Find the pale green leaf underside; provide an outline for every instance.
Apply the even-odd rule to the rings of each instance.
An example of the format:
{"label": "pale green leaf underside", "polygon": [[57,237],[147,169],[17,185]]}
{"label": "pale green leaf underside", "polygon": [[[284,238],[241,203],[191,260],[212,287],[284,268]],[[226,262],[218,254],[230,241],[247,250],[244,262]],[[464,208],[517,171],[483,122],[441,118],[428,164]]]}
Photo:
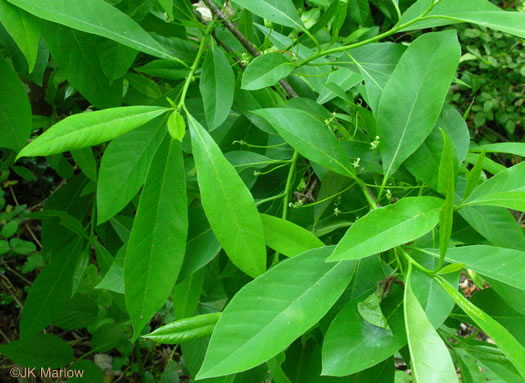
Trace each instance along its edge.
{"label": "pale green leaf underside", "polygon": [[253,13],[270,21],[279,24],[297,29],[304,29],[304,26],[300,18],[294,5],[291,0],[260,0],[256,1],[250,0],[233,0],[233,2],[247,9]]}
{"label": "pale green leaf underside", "polygon": [[418,238],[431,230],[439,222],[439,213],[444,200],[434,197],[410,197],[401,200],[395,204],[373,210],[353,224],[340,241],[333,254],[329,257],[327,261],[335,261],[364,258],[373,254],[382,252]]}
{"label": "pale green leaf underside", "polygon": [[54,125],[21,150],[17,158],[28,156],[40,156],[49,155],[96,145],[110,140],[120,135],[137,128],[168,111],[170,109],[154,106],[132,106],[128,107],[113,108],[94,112],[86,112],[70,116]]}
{"label": "pale green leaf underside", "polygon": [[284,349],[325,315],[351,281],[355,262],[325,263],[326,256],[332,251],[330,246],[309,251],[280,263],[266,273],[243,287],[233,298],[225,309],[213,333],[203,365],[197,377],[199,379],[225,375],[243,371],[256,366],[272,358]]}

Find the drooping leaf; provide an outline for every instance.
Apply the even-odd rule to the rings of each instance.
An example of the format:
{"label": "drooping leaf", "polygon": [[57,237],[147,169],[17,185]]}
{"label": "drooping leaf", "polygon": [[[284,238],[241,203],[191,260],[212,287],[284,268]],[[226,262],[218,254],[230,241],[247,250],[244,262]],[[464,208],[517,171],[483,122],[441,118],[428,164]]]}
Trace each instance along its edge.
{"label": "drooping leaf", "polygon": [[235,87],[235,79],[233,71],[225,55],[220,48],[216,47],[214,44],[210,44],[209,50],[203,63],[200,81],[200,90],[203,100],[207,124],[210,131],[215,129],[225,121],[228,116],[233,103]]}
{"label": "drooping leaf", "polygon": [[174,59],[161,45],[146,32],[130,17],[113,6],[103,0],[80,0],[73,2],[66,0],[44,0],[36,2],[29,0],[7,0],[11,3],[38,17],[85,32],[105,37],[142,52],[161,58]]}
{"label": "drooping leaf", "polygon": [[387,250],[418,238],[430,231],[438,222],[443,200],[435,197],[410,197],[401,200],[392,205],[373,210],[353,224],[340,241],[332,255],[327,259],[331,262],[349,259],[359,259]]}
{"label": "drooping leaf", "polygon": [[69,83],[91,103],[98,108],[107,108],[120,106],[122,99],[122,82],[113,82],[111,86],[98,59],[92,59],[98,55],[98,47],[103,42],[101,38],[73,29],[58,24],[42,21],[42,34],[48,46],[52,56],[64,73]]}
{"label": "drooping leaf", "polygon": [[379,147],[383,161],[384,172],[387,179],[422,144],[431,131],[439,117],[448,89],[453,78],[460,58],[460,48],[455,31],[448,31],[427,33],[413,41],[403,55],[385,86],[379,102],[377,117],[377,133],[380,137],[380,143]]}
{"label": "drooping leaf", "polygon": [[323,242],[307,230],[289,221],[276,217],[264,214],[260,214],[264,230],[265,239],[267,246],[289,257],[292,257],[314,248],[323,247]]}
{"label": "drooping leaf", "polygon": [[94,287],[97,289],[104,289],[115,292],[120,294],[124,294],[124,262],[126,254],[126,244],[119,249],[109,269],[102,280]]}
{"label": "drooping leaf", "polygon": [[[507,248],[483,245],[473,245],[471,246],[465,246],[454,248],[450,248],[447,253],[446,259],[448,262],[463,263],[470,269],[481,274],[525,291],[525,282],[522,276],[525,271],[525,265],[522,260],[525,260],[525,252]],[[437,256],[437,251],[430,249],[424,251],[432,256]]]}
{"label": "drooping leaf", "polygon": [[405,322],[413,376],[419,382],[459,382],[454,365],[449,352],[443,341],[438,334],[437,334],[412,290],[409,267],[409,272],[406,279],[404,304]]}
{"label": "drooping leaf", "polygon": [[[423,20],[409,26],[403,30],[411,30],[429,28],[446,25],[460,23],[472,23],[515,35],[524,38],[525,36],[525,16],[522,12],[506,11],[501,9],[487,0],[464,0],[460,1],[450,0],[441,0],[437,4],[426,16]],[[428,7],[427,1],[420,1],[412,6],[403,14],[401,23],[404,23],[415,18],[424,12]]]}
{"label": "drooping leaf", "polygon": [[123,209],[137,193],[145,180],[153,157],[166,133],[164,125],[165,118],[159,116],[142,127],[126,133],[112,141],[103,153],[97,185],[97,218],[98,224],[105,222]]}
{"label": "drooping leaf", "polygon": [[298,152],[305,157],[337,173],[347,176],[352,176],[352,165],[350,159],[346,154],[341,144],[327,126],[308,113],[301,110],[289,108],[271,108],[254,111],[253,113],[262,117],[270,123],[275,130]]}
{"label": "drooping leaf", "polygon": [[324,316],[342,293],[351,280],[355,266],[355,262],[325,263],[326,256],[333,250],[330,246],[309,251],[280,263],[265,274],[244,286],[234,297],[225,309],[215,328],[203,365],[197,376],[198,379],[225,375],[246,370],[256,366],[275,356]]}
{"label": "drooping leaf", "polygon": [[213,139],[192,115],[187,114],[192,138],[192,146],[203,207],[215,235],[234,265],[249,275],[255,277],[263,273],[266,268],[266,251],[262,224],[252,196],[242,180],[232,166],[226,159]]}
{"label": "drooping leaf", "polygon": [[168,131],[172,138],[181,142],[182,142],[186,132],[186,126],[183,116],[177,111],[173,111],[170,115],[167,121],[167,125]]}
{"label": "drooping leaf", "polygon": [[126,306],[134,327],[134,339],[137,339],[144,326],[162,306],[171,294],[181,268],[185,251],[188,227],[186,188],[184,165],[180,143],[167,136],[159,148],[153,159],[141,196],[126,252],[124,271]]}
{"label": "drooping leaf", "polygon": [[66,302],[70,299],[73,287],[73,275],[77,261],[81,252],[81,240],[75,239],[65,246],[62,251],[54,256],[51,262],[40,272],[30,288],[28,295],[24,303],[24,307],[20,321],[20,338],[27,339],[32,337],[48,326],[60,312]]}
{"label": "drooping leaf", "polygon": [[31,73],[35,67],[38,55],[40,36],[39,20],[30,14],[11,4],[4,0],[0,1],[0,21],[16,43],[27,60],[29,73]]}
{"label": "drooping leaf", "polygon": [[109,140],[139,127],[168,111],[170,109],[154,106],[129,106],[131,107],[112,108],[99,111],[82,113],[70,116],[54,125],[21,150],[17,158],[28,156],[42,156],[93,146]]}
{"label": "drooping leaf", "polygon": [[250,0],[234,0],[234,3],[248,10],[256,15],[266,19],[272,22],[297,29],[303,29],[304,26],[291,0],[261,0],[254,2]]}
{"label": "drooping leaf", "polygon": [[38,368],[51,369],[65,366],[73,360],[73,352],[70,345],[58,336],[51,334],[35,334],[34,336],[28,337],[0,346],[0,354],[4,355],[9,359],[21,366],[28,368]]}
{"label": "drooping leaf", "polygon": [[256,90],[275,85],[282,79],[288,76],[293,70],[295,66],[283,54],[275,53],[268,53],[255,58],[248,66],[242,76],[242,89],[249,90]]}
{"label": "drooping leaf", "polygon": [[521,211],[525,211],[525,161],[507,169],[497,174],[487,181],[475,188],[462,204],[462,206],[474,206],[479,205],[504,207]]}
{"label": "drooping leaf", "polygon": [[436,276],[435,279],[448,294],[453,298],[456,303],[476,324],[483,331],[491,338],[519,372],[521,376],[525,378],[525,348],[500,324],[472,303],[462,295],[440,276]]}
{"label": "drooping leaf", "polygon": [[163,344],[178,344],[200,338],[203,338],[211,335],[215,326],[221,315],[221,313],[213,313],[209,314],[203,314],[188,318],[178,320],[165,325],[148,334],[142,336]]}
{"label": "drooping leaf", "polygon": [[0,87],[0,147],[8,148],[16,150],[20,149],[27,141],[31,133],[32,124],[31,117],[31,108],[27,94],[18,76],[9,64],[5,61],[3,57],[0,57],[0,78],[2,79]]}

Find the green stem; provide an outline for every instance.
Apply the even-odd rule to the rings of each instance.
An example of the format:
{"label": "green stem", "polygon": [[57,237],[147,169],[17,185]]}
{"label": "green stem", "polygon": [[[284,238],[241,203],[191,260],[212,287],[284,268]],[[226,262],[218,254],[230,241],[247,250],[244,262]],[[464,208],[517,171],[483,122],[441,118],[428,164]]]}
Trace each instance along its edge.
{"label": "green stem", "polygon": [[215,23],[215,19],[209,23],[207,27],[204,35],[201,40],[197,54],[195,59],[190,69],[190,71],[183,86],[180,100],[177,106],[177,110],[181,110],[185,105],[185,100],[189,86],[192,81],[192,79],[196,70],[197,69],[201,59],[210,34],[213,29]]}
{"label": "green stem", "polygon": [[295,173],[296,166],[298,155],[298,154],[295,150],[294,153],[292,157],[291,162],[290,168],[287,179],[284,194],[284,198],[283,202],[284,202],[283,210],[282,214],[282,218],[286,220],[288,211],[288,206],[290,198],[290,194],[293,180]]}
{"label": "green stem", "polygon": [[406,258],[409,263],[413,265],[420,270],[429,275],[434,275],[435,273],[431,270],[427,269],[421,265],[416,261],[405,251],[400,247],[398,248],[401,254]]}

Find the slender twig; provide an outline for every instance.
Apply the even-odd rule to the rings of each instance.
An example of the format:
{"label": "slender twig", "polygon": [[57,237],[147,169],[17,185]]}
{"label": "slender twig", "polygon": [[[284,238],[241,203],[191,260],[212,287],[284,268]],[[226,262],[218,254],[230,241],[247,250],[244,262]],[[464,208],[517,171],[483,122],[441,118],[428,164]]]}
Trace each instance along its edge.
{"label": "slender twig", "polygon": [[[203,1],[215,16],[217,18],[223,21],[225,26],[227,27],[234,36],[244,47],[252,56],[257,57],[261,55],[260,51],[239,31],[235,25],[231,23],[226,15],[210,0],[203,0]],[[292,87],[286,80],[282,79],[279,82],[288,95],[293,98],[298,97],[298,95]]]}
{"label": "slender twig", "polygon": [[[41,248],[42,248],[42,244],[41,243],[36,236],[30,227],[29,224],[25,223],[24,225],[33,239],[36,244]],[[14,201],[17,207],[18,205],[19,207],[19,203],[13,190],[11,186],[9,186],[10,192]]]}

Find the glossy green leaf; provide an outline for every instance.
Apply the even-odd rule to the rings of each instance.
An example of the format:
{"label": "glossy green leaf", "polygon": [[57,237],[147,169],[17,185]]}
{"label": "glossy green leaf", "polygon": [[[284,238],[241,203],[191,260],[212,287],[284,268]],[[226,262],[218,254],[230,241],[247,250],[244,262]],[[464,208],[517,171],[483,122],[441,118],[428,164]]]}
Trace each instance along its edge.
{"label": "glossy green leaf", "polygon": [[292,1],[290,0],[260,0],[255,2],[250,0],[234,0],[233,2],[242,7],[247,9],[256,15],[275,23],[290,27],[297,29],[303,29],[304,26]]}
{"label": "glossy green leaf", "polygon": [[301,110],[288,108],[270,108],[254,111],[253,113],[262,117],[270,123],[275,130],[298,152],[306,158],[323,166],[328,169],[340,174],[347,176],[352,176],[352,165],[350,159],[346,154],[341,144],[336,137],[327,126],[308,113]]}
{"label": "glossy green leaf", "polygon": [[173,290],[172,296],[173,302],[173,309],[174,319],[177,320],[193,316],[199,304],[205,278],[205,270],[199,270],[186,278],[181,282],[177,284]]}
{"label": "glossy green leaf", "polygon": [[364,300],[358,303],[357,307],[360,315],[364,319],[369,323],[379,328],[390,329],[386,318],[382,312],[380,305],[382,297],[375,291]]}
{"label": "glossy green leaf", "polygon": [[168,111],[169,109],[153,106],[132,106],[108,109],[99,111],[81,113],[70,116],[54,125],[21,150],[17,158],[28,156],[42,156],[93,146],[102,143],[139,127]]}
{"label": "glossy green leaf", "polygon": [[341,88],[345,92],[355,86],[359,84],[363,81],[363,76],[359,73],[357,73],[346,68],[339,68],[339,69],[329,74],[326,79],[326,82],[319,95],[316,101],[318,104],[322,104],[326,103],[337,96],[327,87],[331,84],[335,84]]}
{"label": "glossy green leaf", "polygon": [[[98,224],[106,222],[125,207],[137,193],[145,180],[153,157],[165,135],[164,118],[160,117],[151,121],[144,126],[126,133],[112,141],[103,153],[97,185],[97,202]],[[117,189],[115,185],[121,185]]]}
{"label": "glossy green leaf", "polygon": [[464,206],[468,206],[483,205],[504,207],[521,211],[525,211],[525,161],[507,169],[497,174],[487,181],[475,188],[462,204]]}
{"label": "glossy green leaf", "polygon": [[192,141],[192,147],[197,171],[197,175],[201,196],[202,205],[215,235],[234,265],[249,275],[255,277],[263,273],[266,268],[266,251],[262,224],[251,194],[233,167],[226,159],[213,139],[203,127],[188,113],[188,122],[190,126]]}
{"label": "glossy green leaf", "polygon": [[[0,346],[0,354],[4,355],[9,359],[21,366],[21,373],[24,374],[23,367],[30,368],[35,367],[39,369],[42,368],[46,369],[62,367],[70,363],[73,359],[73,352],[70,345],[58,336],[51,334],[36,334],[33,336],[11,342]],[[40,371],[36,370],[37,374]]]}
{"label": "glossy green leaf", "polygon": [[[507,248],[482,245],[473,245],[471,246],[465,246],[454,248],[450,248],[447,253],[446,259],[448,262],[463,263],[470,269],[481,274],[525,291],[525,281],[522,276],[525,272],[525,265],[522,263],[525,258],[525,252]],[[424,252],[434,256],[438,253],[431,249]]]}
{"label": "glossy green leaf", "polygon": [[142,52],[161,58],[173,58],[161,45],[146,32],[131,18],[127,15],[103,0],[79,0],[72,3],[68,0],[44,0],[36,2],[29,0],[7,0],[11,3],[38,17],[85,32],[105,37]]}
{"label": "glossy green leaf", "polygon": [[323,242],[309,231],[294,223],[271,215],[261,214],[261,218],[263,226],[266,244],[270,248],[289,257],[293,257],[308,250],[324,246]]}
{"label": "glossy green leaf", "polygon": [[31,73],[35,67],[37,59],[40,37],[39,19],[38,19],[17,7],[12,5],[5,0],[0,0],[0,21],[5,28],[15,41],[27,60],[29,72]]}
{"label": "glossy green leaf", "polygon": [[454,300],[459,307],[475,322],[477,326],[489,336],[503,352],[518,371],[522,377],[525,377],[525,348],[500,324],[472,303],[462,295],[440,276],[436,276],[435,279],[441,286]]}
{"label": "glossy green leaf", "polygon": [[474,165],[468,175],[467,182],[463,198],[467,198],[472,192],[476,187],[479,181],[483,167],[483,162],[485,158],[485,151],[483,151]]}
{"label": "glossy green leaf", "polygon": [[[419,21],[403,30],[411,30],[429,28],[445,25],[460,23],[469,23],[476,24],[525,38],[525,13],[510,11],[505,11],[487,0],[464,0],[460,1],[450,0],[441,0],[423,20]],[[415,4],[404,13],[402,19],[403,23],[413,19],[423,13],[428,7],[427,1],[421,1]]]}
{"label": "glossy green leaf", "polygon": [[111,86],[105,75],[99,60],[93,60],[98,54],[98,49],[103,39],[86,33],[57,24],[42,21],[42,33],[53,58],[64,73],[68,82],[92,104],[98,108],[107,108],[120,106],[122,99],[122,81],[114,82]]}
{"label": "glossy green leaf", "polygon": [[383,161],[384,172],[387,178],[413,153],[419,148],[431,131],[439,117],[445,98],[459,62],[460,54],[460,47],[454,30],[424,34],[413,41],[403,55],[384,88],[379,104],[377,115],[377,133],[380,137],[380,143],[379,147]]}
{"label": "glossy green leaf", "polygon": [[444,200],[433,197],[410,197],[401,200],[394,204],[373,210],[353,224],[340,241],[332,255],[327,260],[331,262],[348,259],[358,259],[382,252],[418,238],[430,231],[439,222],[439,213]]}
{"label": "glossy green leaf", "polygon": [[186,132],[186,126],[183,116],[177,111],[173,111],[175,112],[171,113],[167,121],[168,131],[172,138],[181,142]]}
{"label": "glossy green leaf", "polygon": [[365,83],[368,100],[367,100],[373,112],[377,115],[379,101],[384,88],[391,74],[394,70],[400,58],[407,48],[401,44],[383,43],[373,43],[347,51],[346,55],[353,64],[345,64],[345,66],[358,69],[363,76]]}
{"label": "glossy green leaf", "polygon": [[165,325],[148,334],[141,336],[145,338],[151,339],[162,344],[178,344],[200,338],[206,337],[211,335],[215,326],[221,315],[221,313],[213,313],[209,314],[205,314],[178,320]]}
{"label": "glossy green leaf", "polygon": [[27,142],[31,133],[32,124],[31,117],[31,108],[27,94],[22,83],[13,68],[0,56],[0,77],[2,80],[0,87],[0,147],[18,150]]}
{"label": "glossy green leaf", "polygon": [[138,53],[137,51],[126,46],[115,42],[111,40],[106,40],[97,46],[98,57],[103,71],[110,83],[124,76],[132,65]]}
{"label": "glossy green leaf", "polygon": [[207,123],[209,130],[213,130],[223,123],[228,116],[233,103],[235,87],[235,78],[234,73],[227,58],[220,48],[210,43],[209,50],[203,63],[200,81],[200,90],[203,100]]}
{"label": "glossy green leaf", "polygon": [[468,149],[472,152],[481,152],[485,151],[489,153],[505,153],[517,155],[525,158],[525,143],[513,142],[503,142],[505,143],[500,143],[480,145],[473,146]]}
{"label": "glossy green leaf", "polygon": [[407,277],[405,286],[404,309],[406,329],[410,354],[412,373],[414,378],[419,382],[459,382],[454,365],[448,350],[440,336],[437,334],[412,290],[409,266],[409,272]]}
{"label": "glossy green leaf", "polygon": [[70,299],[73,287],[73,276],[77,260],[79,257],[82,249],[80,240],[75,239],[64,247],[60,253],[54,255],[52,261],[40,272],[30,288],[28,295],[24,303],[24,307],[20,321],[20,335],[22,339],[30,338],[46,328],[54,319],[63,307],[66,302]]}
{"label": "glossy green leaf", "polygon": [[288,76],[292,72],[295,67],[292,62],[282,54],[278,53],[268,53],[255,58],[248,66],[242,76],[242,89],[249,90],[256,90],[275,85],[282,79]]}
{"label": "glossy green leaf", "polygon": [[331,246],[309,251],[280,263],[258,278],[244,286],[233,298],[225,309],[215,329],[202,367],[197,376],[198,379],[225,375],[250,369],[270,359],[286,348],[297,338],[321,319],[340,296],[351,280],[355,266],[355,262],[325,263],[325,259],[332,250]]}
{"label": "glossy green leaf", "polygon": [[[356,373],[376,365],[390,357],[406,344],[402,305],[403,292],[398,285],[393,285],[389,294],[383,299],[381,307],[391,329],[386,329],[375,326],[364,320],[358,310],[358,303],[362,298],[353,299],[340,311],[332,322],[324,338],[322,352],[323,375],[336,376],[344,376]],[[367,357],[355,357],[355,355],[366,355]]]}
{"label": "glossy green leaf", "polygon": [[188,227],[186,188],[184,165],[180,142],[171,139],[171,137],[166,137],[154,157],[141,196],[126,252],[124,271],[126,306],[133,324],[135,340],[145,325],[163,305],[171,294],[181,268],[185,251]]}
{"label": "glossy green leaf", "polygon": [[142,73],[147,74],[154,77],[158,77],[171,80],[180,80],[185,78],[189,74],[189,69],[184,65],[176,61],[163,59],[151,61],[143,66],[134,68],[135,71]]}
{"label": "glossy green leaf", "polygon": [[456,356],[460,370],[462,383],[471,383],[482,382],[486,379],[482,375],[479,367],[477,364],[475,359],[464,350],[460,348],[454,348],[454,352]]}

